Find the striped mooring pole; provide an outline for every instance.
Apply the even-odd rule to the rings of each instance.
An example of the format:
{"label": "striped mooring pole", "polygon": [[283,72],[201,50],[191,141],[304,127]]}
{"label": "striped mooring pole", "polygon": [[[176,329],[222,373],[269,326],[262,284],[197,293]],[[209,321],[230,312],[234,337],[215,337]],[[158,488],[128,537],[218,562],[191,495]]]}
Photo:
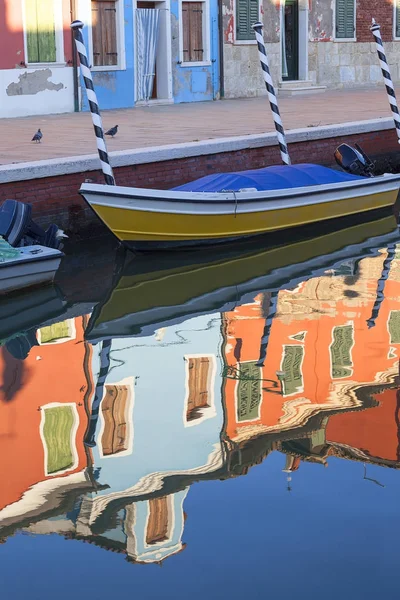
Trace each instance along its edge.
{"label": "striped mooring pole", "polygon": [[394,121],[398,138],[400,144],[400,116],[393,84],[391,77],[390,70],[385,54],[382,40],[381,38],[380,25],[376,23],[375,19],[372,19],[372,25],[370,29],[373,34],[380,63],[382,73]]}
{"label": "striped mooring pole", "polygon": [[82,29],[84,25],[82,21],[76,20],[71,23],[71,29],[72,29],[80,62],[81,70],[85,85],[91,114],[96,138],[98,152],[105,181],[107,185],[115,185],[115,181],[109,159],[104,137],[104,133],[97,99],[90,70],[86,49],[82,33]]}
{"label": "striped mooring pole", "polygon": [[272,78],[270,72],[266,51],[263,35],[263,25],[260,21],[251,26],[255,32],[261,66],[270,104],[271,109],[277,134],[280,151],[283,163],[286,165],[290,165],[291,163],[286,142],[285,134],[280,114],[276,95],[273,84]]}

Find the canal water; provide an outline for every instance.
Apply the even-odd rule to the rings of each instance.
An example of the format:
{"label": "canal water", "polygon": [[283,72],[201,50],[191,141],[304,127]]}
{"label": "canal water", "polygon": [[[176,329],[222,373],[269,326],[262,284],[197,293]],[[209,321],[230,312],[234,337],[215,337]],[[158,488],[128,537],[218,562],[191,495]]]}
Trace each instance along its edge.
{"label": "canal water", "polygon": [[400,478],[400,239],[393,217],[382,217],[266,247],[260,241],[210,250],[135,256],[109,244],[68,252],[54,285],[0,301],[0,583],[2,598],[41,600],[53,599],[166,598],[306,598],[345,599],[394,598],[397,592]]}

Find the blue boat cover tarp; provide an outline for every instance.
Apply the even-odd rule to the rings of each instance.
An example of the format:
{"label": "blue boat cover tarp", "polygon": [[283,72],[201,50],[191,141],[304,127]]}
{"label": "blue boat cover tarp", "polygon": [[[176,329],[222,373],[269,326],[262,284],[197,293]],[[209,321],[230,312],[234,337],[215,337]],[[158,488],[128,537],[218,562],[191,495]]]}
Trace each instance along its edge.
{"label": "blue boat cover tarp", "polygon": [[260,169],[229,173],[212,174],[172,189],[177,191],[208,192],[238,191],[244,188],[254,188],[260,191],[277,190],[337,183],[359,180],[364,178],[318,165],[310,164],[272,166]]}

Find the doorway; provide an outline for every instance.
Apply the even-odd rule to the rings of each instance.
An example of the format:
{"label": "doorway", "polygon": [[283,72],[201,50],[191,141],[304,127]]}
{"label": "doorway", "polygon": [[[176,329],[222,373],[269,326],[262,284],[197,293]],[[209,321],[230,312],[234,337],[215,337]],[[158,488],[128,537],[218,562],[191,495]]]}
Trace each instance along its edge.
{"label": "doorway", "polygon": [[282,80],[285,81],[299,80],[299,0],[285,0],[282,6],[282,24],[281,28],[282,42]]}

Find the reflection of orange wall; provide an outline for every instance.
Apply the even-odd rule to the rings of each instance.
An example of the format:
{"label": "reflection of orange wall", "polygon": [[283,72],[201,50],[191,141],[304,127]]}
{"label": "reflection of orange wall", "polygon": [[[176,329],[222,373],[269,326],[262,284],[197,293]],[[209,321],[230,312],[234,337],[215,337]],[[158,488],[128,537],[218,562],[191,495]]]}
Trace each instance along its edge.
{"label": "reflection of orange wall", "polygon": [[[277,313],[271,327],[267,354],[262,371],[262,379],[273,380],[280,387],[276,373],[282,369],[282,358],[285,345],[299,345],[305,347],[302,367],[303,389],[286,397],[271,390],[272,383],[264,380],[259,420],[249,422],[237,422],[235,395],[237,381],[226,378],[227,432],[229,437],[233,438],[246,430],[251,435],[257,434],[255,429],[272,430],[286,429],[303,425],[307,418],[321,410],[335,410],[352,406],[355,401],[343,392],[346,383],[373,383],[381,373],[397,367],[399,346],[395,345],[389,359],[390,340],[387,324],[391,310],[400,310],[400,288],[397,259],[392,265],[391,279],[386,282],[385,295],[375,327],[368,329],[366,320],[370,318],[376,296],[377,282],[381,274],[385,253],[373,258],[363,259],[359,267],[360,276],[354,280],[341,276],[326,276],[305,281],[293,292],[283,290],[279,294]],[[227,337],[226,358],[228,366],[236,366],[239,347],[236,342],[240,338],[240,361],[258,360],[265,321],[261,310],[262,294],[250,305],[244,305],[225,315]],[[352,349],[353,372],[350,376],[339,379],[332,379],[330,346],[334,327],[349,324],[354,326],[354,345]],[[293,336],[305,331],[304,341],[293,340]]]}
{"label": "reflection of orange wall", "polygon": [[380,403],[378,407],[355,413],[344,413],[336,415],[330,418],[326,431],[327,442],[344,444],[363,451],[372,457],[395,461],[400,461],[399,448],[399,428],[396,421],[400,414],[397,415],[397,389],[388,389],[373,398]]}
{"label": "reflection of orange wall", "polygon": [[[76,439],[78,458],[78,467],[65,474],[81,471],[86,465],[86,457],[82,441],[85,433],[87,422],[83,401],[87,383],[85,377],[83,367],[85,348],[83,341],[83,325],[82,318],[75,318],[76,338],[62,343],[33,347],[25,361],[17,361],[10,356],[4,348],[0,356],[0,373],[2,377],[0,396],[0,450],[1,454],[0,469],[0,510],[7,505],[20,499],[23,493],[35,483],[45,480],[44,450],[40,434],[41,411],[37,409],[49,403],[75,403],[79,416],[79,423]],[[13,378],[22,379],[22,385],[16,387]],[[11,399],[7,399],[13,386],[15,392]],[[22,374],[18,374],[22,368]]]}

